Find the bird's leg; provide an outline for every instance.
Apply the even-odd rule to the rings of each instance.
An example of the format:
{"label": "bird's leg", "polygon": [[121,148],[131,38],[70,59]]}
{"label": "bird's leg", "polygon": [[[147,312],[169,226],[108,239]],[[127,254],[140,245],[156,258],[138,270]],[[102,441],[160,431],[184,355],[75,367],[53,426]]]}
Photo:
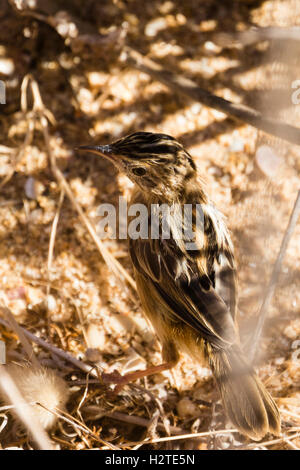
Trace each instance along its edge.
{"label": "bird's leg", "polygon": [[102,373],[101,376],[104,384],[116,384],[114,391],[115,394],[119,393],[124,386],[131,382],[141,378],[165,371],[170,369],[174,366],[174,362],[166,362],[159,365],[146,368],[145,370],[140,370],[133,372],[128,373],[122,376],[119,372],[115,371],[111,373]]}

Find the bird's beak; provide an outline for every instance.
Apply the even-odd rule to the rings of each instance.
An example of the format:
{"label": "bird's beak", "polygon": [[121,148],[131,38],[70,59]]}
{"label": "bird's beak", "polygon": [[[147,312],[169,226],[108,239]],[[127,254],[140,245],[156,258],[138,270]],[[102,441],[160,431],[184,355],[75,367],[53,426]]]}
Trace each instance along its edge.
{"label": "bird's beak", "polygon": [[107,159],[113,163],[120,169],[121,165],[121,160],[118,156],[114,154],[111,146],[110,145],[106,145],[100,146],[102,145],[91,146],[88,145],[84,146],[80,146],[75,148],[76,151],[84,151],[95,154],[103,157]]}
{"label": "bird's beak", "polygon": [[92,146],[87,145],[85,146],[80,146],[75,148],[76,151],[86,151],[95,154],[103,156],[107,158],[112,153],[111,151],[111,147],[108,145],[100,146],[102,145]]}

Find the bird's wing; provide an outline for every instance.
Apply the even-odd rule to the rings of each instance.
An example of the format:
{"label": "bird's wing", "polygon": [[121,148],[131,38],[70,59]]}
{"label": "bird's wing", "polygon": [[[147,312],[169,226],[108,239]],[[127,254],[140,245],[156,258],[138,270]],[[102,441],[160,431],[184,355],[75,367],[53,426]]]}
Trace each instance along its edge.
{"label": "bird's wing", "polygon": [[214,275],[214,287],[217,293],[224,301],[229,309],[233,319],[235,321],[236,313],[237,287],[236,286],[236,271],[234,265],[233,258],[231,253],[227,251],[219,255],[219,259],[214,261],[214,267],[213,265]]}
{"label": "bird's wing", "polygon": [[[184,322],[198,332],[211,344],[220,348],[228,347],[232,343],[236,342],[237,338],[233,317],[231,313],[230,305],[226,305],[227,299],[223,300],[214,285],[215,272],[212,272],[210,277],[202,272],[196,256],[194,260],[185,256],[183,252],[178,249],[174,240],[150,240],[136,239],[129,242],[132,261],[136,270],[146,278],[150,288],[150,283],[154,287],[164,305],[170,321],[178,322],[179,320]],[[227,283],[231,277],[227,276]],[[222,285],[219,281],[218,287]]]}

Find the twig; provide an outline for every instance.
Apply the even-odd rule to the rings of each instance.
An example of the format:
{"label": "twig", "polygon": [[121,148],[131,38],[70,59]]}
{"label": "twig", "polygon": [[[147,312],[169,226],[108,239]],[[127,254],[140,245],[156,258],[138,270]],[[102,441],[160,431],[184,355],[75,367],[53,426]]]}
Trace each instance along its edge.
{"label": "twig", "polygon": [[[6,414],[1,413],[0,416],[0,417],[4,419],[3,420],[1,424],[0,425],[0,434],[1,434],[3,430],[4,430],[7,425],[8,421],[8,416],[7,418]],[[2,447],[0,442],[0,450],[2,450]]]}
{"label": "twig", "polygon": [[18,204],[20,204],[21,201],[17,200],[8,200],[6,201],[1,201],[0,203],[0,207],[12,206]]}
{"label": "twig", "polygon": [[196,439],[204,437],[222,434],[239,433],[239,431],[235,429],[225,429],[221,430],[209,431],[197,433],[192,433],[175,436],[171,436],[160,438],[142,441],[143,442],[131,442],[123,445],[122,447],[134,446],[138,444],[143,444],[143,445],[156,443],[187,439]]}
{"label": "twig", "polygon": [[267,314],[275,289],[279,276],[281,269],[282,264],[288,245],[296,226],[300,213],[300,191],[299,189],[297,196],[289,221],[288,225],[285,232],[278,255],[275,263],[273,269],[272,273],[266,292],[263,302],[258,315],[258,320],[256,328],[254,333],[250,350],[250,357],[253,363],[255,356],[256,351],[261,336],[264,324]]}
{"label": "twig", "polygon": [[300,419],[300,414],[297,414],[289,411],[282,408],[281,408],[278,410],[282,413],[286,413],[285,414],[295,418]]}
{"label": "twig", "polygon": [[0,305],[0,312],[5,316],[11,327],[15,332],[18,336],[30,361],[31,361],[35,368],[39,369],[40,368],[40,364],[35,354],[31,345],[27,339],[22,329],[15,319],[11,311],[6,307]]}
{"label": "twig", "polygon": [[[51,229],[48,252],[48,258],[47,267],[48,275],[48,279],[50,279],[50,275],[52,266],[54,247],[58,222],[59,220],[60,212],[64,198],[64,191],[62,190],[60,194],[60,196],[57,210],[54,217]],[[50,291],[50,285],[48,282],[47,289],[47,296],[49,295]]]}
{"label": "twig", "polygon": [[[177,436],[172,436],[143,441],[141,442],[130,442],[126,444],[122,445],[123,448],[130,447],[141,444],[145,445],[162,442],[172,441],[186,439],[196,439],[205,437],[210,436],[220,435],[234,433],[239,433],[239,431],[235,429],[225,429],[221,430],[218,430],[196,433],[185,434]],[[274,445],[281,442],[285,442],[286,439],[291,440],[299,437],[300,433],[296,433],[290,436],[283,436],[277,439],[266,441],[261,442],[244,446],[238,446],[234,448],[239,450],[246,449],[253,449],[257,447]]]}
{"label": "twig", "polygon": [[207,106],[218,110],[238,120],[251,125],[256,128],[294,144],[300,145],[300,128],[295,127],[280,121],[263,117],[259,111],[244,105],[233,103],[221,97],[215,95],[204,89],[199,87],[192,80],[185,78],[165,69],[157,63],[145,57],[133,49],[126,46],[124,49],[126,53],[123,57],[123,61],[127,64],[143,72],[148,74],[155,79],[163,83],[175,92],[193,99],[202,103]]}
{"label": "twig", "polygon": [[[93,414],[99,410],[99,407],[95,406],[90,406],[84,409],[87,412],[93,412],[92,416],[88,416],[87,420],[91,420],[94,421],[102,418],[103,417],[108,417],[120,421],[128,423],[147,428],[151,422],[151,421],[147,419],[142,417],[114,411],[115,412],[98,412],[98,414]],[[170,426],[170,430],[173,434],[177,434],[182,435],[186,430],[179,428],[175,426]],[[157,423],[158,430],[165,431],[165,426],[161,423]]]}
{"label": "twig", "polygon": [[[89,343],[83,318],[82,313],[77,304],[76,299],[76,298],[68,293],[67,290],[62,287],[58,287],[49,281],[49,279],[44,281],[35,279],[29,277],[23,276],[23,280],[24,279],[28,282],[34,285],[38,284],[36,285],[46,286],[46,288],[51,287],[49,288],[56,291],[60,294],[59,295],[63,297],[73,305],[75,309],[79,319],[82,328],[83,334],[87,347],[89,347]],[[63,343],[63,339],[62,336],[56,328],[56,330],[60,338]],[[57,325],[54,324],[54,327],[57,328]]]}
{"label": "twig", "polygon": [[[89,374],[97,378],[97,372],[95,371],[95,367],[90,366],[83,362],[78,360],[66,352],[42,339],[38,337],[24,328],[20,327],[26,337],[37,344],[46,349],[57,355],[68,362],[72,363],[76,367],[86,373],[91,373]],[[9,324],[5,320],[0,317],[0,323],[7,328],[9,328]]]}
{"label": "twig", "polygon": [[75,429],[78,429],[92,437],[96,441],[101,443],[113,450],[120,450],[120,448],[104,440],[90,430],[87,426],[82,423],[81,424],[78,420],[67,413],[61,410],[57,410],[49,409],[40,403],[35,403],[39,406],[58,417],[69,424]]}
{"label": "twig", "polygon": [[298,450],[299,452],[300,448],[293,443],[290,439],[286,438],[284,438],[284,442],[286,442],[290,447],[291,448],[294,450]]}
{"label": "twig", "polygon": [[85,401],[88,393],[89,381],[89,375],[91,374],[87,374],[86,378],[85,389],[82,397],[77,407],[76,411],[79,416],[81,420],[83,420],[80,409]]}
{"label": "twig", "polygon": [[0,154],[13,154],[17,151],[16,150],[15,148],[10,148],[6,146],[2,145],[0,145]]}
{"label": "twig", "polygon": [[236,32],[222,32],[213,34],[212,39],[217,44],[223,47],[234,47],[238,43],[239,43],[245,46],[261,41],[267,40],[272,41],[300,41],[300,26],[295,26],[287,28],[283,27],[271,27],[254,27],[248,30]]}
{"label": "twig", "polygon": [[[249,450],[254,449],[258,447],[265,447],[277,444],[284,442],[286,442],[286,436],[282,436],[282,437],[275,439],[267,441],[263,441],[255,444],[251,444],[244,446],[238,446],[237,445],[236,450]],[[300,433],[296,433],[296,434],[290,436],[287,438],[291,441],[293,439],[300,437]]]}

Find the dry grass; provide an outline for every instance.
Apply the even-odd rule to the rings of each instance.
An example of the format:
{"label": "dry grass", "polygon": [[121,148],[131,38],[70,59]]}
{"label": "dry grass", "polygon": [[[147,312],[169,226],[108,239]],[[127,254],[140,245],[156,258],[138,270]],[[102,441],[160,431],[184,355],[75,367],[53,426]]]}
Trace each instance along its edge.
{"label": "dry grass", "polygon": [[[257,131],[252,127],[236,123],[219,112],[172,94],[167,87],[143,73],[128,67],[111,51],[96,59],[75,52],[42,18],[22,17],[4,1],[0,0],[0,76],[7,84],[7,105],[1,105],[0,128],[1,135],[0,150],[0,282],[1,304],[0,338],[6,342],[9,362],[27,361],[54,369],[68,384],[71,394],[66,410],[55,410],[59,422],[49,433],[52,446],[63,449],[139,449],[296,449],[300,447],[299,343],[300,277],[300,227],[298,223],[288,247],[273,300],[270,306],[256,361],[257,370],[281,408],[284,433],[277,440],[268,435],[260,444],[247,441],[227,424],[210,372],[184,357],[174,371],[160,374],[126,387],[119,396],[112,396],[99,379],[100,371],[125,373],[161,362],[160,350],[154,335],[142,314],[134,288],[131,266],[125,241],[99,240],[94,229],[99,203],[117,203],[120,195],[128,196],[133,186],[104,160],[74,154],[73,147],[95,140],[103,144],[135,130],[148,130],[169,133],[179,138],[193,155],[213,200],[226,215],[235,241],[239,278],[239,310],[242,341],[246,346],[255,329],[256,319],[299,187],[299,148],[281,143],[281,167],[272,179],[266,178],[255,162]],[[165,67],[230,100],[258,106],[264,87],[256,81],[265,68],[261,66],[266,48],[264,44],[223,49],[212,41],[215,32],[246,30],[254,20],[260,26],[277,25],[282,15],[281,2],[235,2],[233,7],[213,0],[184,2],[133,2],[89,1],[89,8],[82,9],[79,0],[63,2],[64,8],[107,35],[111,25],[126,27],[128,45],[138,48]],[[2,447],[32,448],[32,437],[15,423],[6,405],[0,408],[0,440]]]}

